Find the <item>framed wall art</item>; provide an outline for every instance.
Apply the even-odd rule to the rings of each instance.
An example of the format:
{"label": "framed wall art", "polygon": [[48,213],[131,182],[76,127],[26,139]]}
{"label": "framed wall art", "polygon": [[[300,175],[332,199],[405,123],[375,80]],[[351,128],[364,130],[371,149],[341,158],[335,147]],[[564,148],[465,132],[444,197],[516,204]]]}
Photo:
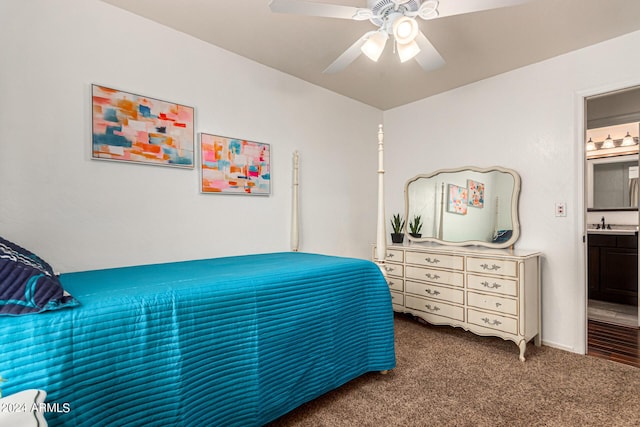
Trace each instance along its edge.
{"label": "framed wall art", "polygon": [[468,192],[467,188],[452,184],[448,184],[448,198],[447,211],[453,213],[457,214],[466,215],[467,211],[468,196]]}
{"label": "framed wall art", "polygon": [[110,160],[194,169],[194,108],[149,97],[134,94],[94,84],[92,88],[92,159]]}
{"label": "framed wall art", "polygon": [[470,207],[483,208],[484,202],[485,184],[469,179],[467,180],[468,198],[468,204]]}
{"label": "framed wall art", "polygon": [[201,192],[206,193],[215,193],[261,195],[269,195],[271,191],[270,161],[271,153],[269,144],[240,139],[201,133],[200,137],[201,153]]}

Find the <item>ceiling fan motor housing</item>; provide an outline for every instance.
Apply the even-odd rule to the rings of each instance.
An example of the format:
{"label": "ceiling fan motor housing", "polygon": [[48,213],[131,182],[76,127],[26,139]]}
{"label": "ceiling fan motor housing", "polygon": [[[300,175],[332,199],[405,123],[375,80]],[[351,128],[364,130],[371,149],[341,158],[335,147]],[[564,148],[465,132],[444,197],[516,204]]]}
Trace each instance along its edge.
{"label": "ceiling fan motor housing", "polygon": [[390,17],[395,17],[394,20],[408,12],[415,12],[419,9],[421,2],[420,0],[410,0],[403,2],[396,0],[367,0],[368,8],[372,11],[373,15],[369,20],[375,25],[383,28],[387,25],[387,31],[390,31],[393,22],[388,22]]}

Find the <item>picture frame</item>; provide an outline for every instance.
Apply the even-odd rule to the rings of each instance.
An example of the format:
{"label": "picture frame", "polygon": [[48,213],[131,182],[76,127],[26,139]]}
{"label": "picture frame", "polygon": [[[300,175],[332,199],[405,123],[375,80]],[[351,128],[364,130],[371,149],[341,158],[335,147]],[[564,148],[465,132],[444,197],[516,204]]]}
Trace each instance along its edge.
{"label": "picture frame", "polygon": [[180,168],[194,169],[195,165],[194,157],[195,147],[194,124],[194,108],[180,104],[123,91],[92,83],[92,159],[165,166]]}
{"label": "picture frame", "polygon": [[468,189],[464,187],[453,184],[448,184],[448,197],[447,210],[448,212],[463,215],[467,215],[468,203]]}
{"label": "picture frame", "polygon": [[201,193],[256,195],[267,196],[271,194],[271,144],[205,133],[200,133],[200,146],[201,172]]}
{"label": "picture frame", "polygon": [[483,208],[484,204],[485,184],[474,180],[469,179],[467,180],[468,198],[468,206],[478,208]]}

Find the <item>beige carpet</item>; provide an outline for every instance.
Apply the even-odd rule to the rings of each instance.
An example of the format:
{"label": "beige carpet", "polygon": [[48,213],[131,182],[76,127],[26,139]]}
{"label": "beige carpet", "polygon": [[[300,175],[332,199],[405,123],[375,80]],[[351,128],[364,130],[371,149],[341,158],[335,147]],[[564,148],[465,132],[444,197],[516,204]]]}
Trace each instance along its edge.
{"label": "beige carpet", "polygon": [[435,426],[640,426],[640,369],[597,358],[575,354],[548,347],[527,346],[527,362],[518,361],[518,347],[512,342],[490,337],[479,337],[458,328],[425,325],[402,315],[395,315],[397,368],[386,375],[369,373],[297,409],[274,422],[269,426]]}

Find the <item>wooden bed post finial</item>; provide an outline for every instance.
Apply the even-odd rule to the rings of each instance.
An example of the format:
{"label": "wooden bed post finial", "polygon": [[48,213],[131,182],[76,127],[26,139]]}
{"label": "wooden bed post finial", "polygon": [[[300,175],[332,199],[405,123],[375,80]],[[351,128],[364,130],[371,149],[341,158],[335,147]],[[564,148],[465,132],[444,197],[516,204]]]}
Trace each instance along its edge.
{"label": "wooden bed post finial", "polygon": [[375,254],[376,262],[385,276],[386,272],[384,266],[386,255],[386,233],[385,222],[386,224],[385,213],[384,186],[384,169],[383,165],[384,155],[384,137],[383,126],[381,123],[378,128],[378,198],[377,221],[376,253]]}

